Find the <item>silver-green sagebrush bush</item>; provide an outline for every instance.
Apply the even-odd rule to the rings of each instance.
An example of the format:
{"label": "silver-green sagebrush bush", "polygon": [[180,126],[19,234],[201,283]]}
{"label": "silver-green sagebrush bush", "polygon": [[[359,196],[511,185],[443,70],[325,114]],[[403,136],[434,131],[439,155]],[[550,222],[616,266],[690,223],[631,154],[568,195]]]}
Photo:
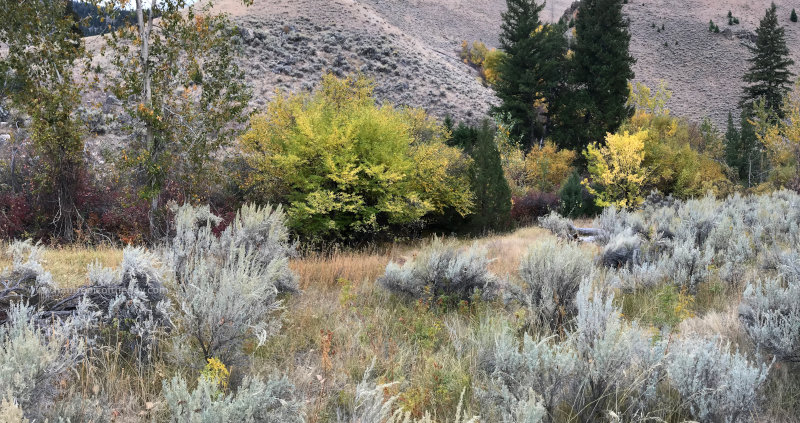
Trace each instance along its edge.
{"label": "silver-green sagebrush bush", "polygon": [[730,352],[730,345],[721,343],[715,340],[689,338],[679,340],[671,345],[669,357],[666,367],[670,382],[687,404],[693,416],[701,421],[734,423],[739,422],[754,421],[754,416],[759,410],[760,387],[767,378],[770,365],[752,363],[740,352]]}
{"label": "silver-green sagebrush bush", "polygon": [[288,267],[288,259],[296,254],[296,244],[292,243],[282,207],[262,206],[246,204],[237,213],[233,221],[217,236],[212,229],[222,223],[222,219],[211,212],[208,206],[194,207],[190,205],[179,206],[173,205],[175,234],[165,252],[167,259],[179,280],[190,255],[200,253],[214,257],[221,261],[230,249],[244,248],[247,253],[252,253],[258,264],[264,267],[274,266],[278,263],[286,264],[277,278],[272,282],[280,292],[298,293],[297,277]]}
{"label": "silver-green sagebrush bush", "polygon": [[260,266],[254,252],[247,252],[244,247],[230,249],[222,262],[202,254],[194,255],[186,263],[176,295],[180,312],[176,318],[182,334],[175,338],[179,349],[185,350],[188,345],[199,349],[205,359],[215,357],[227,364],[238,363],[243,358],[241,345],[248,340],[259,339],[260,343],[276,332],[280,325],[278,313],[281,308],[277,289],[272,282],[280,277],[283,265],[277,261],[266,267]]}
{"label": "silver-green sagebrush bush", "polygon": [[582,404],[579,410],[590,417],[606,410],[613,410],[626,417],[646,415],[657,398],[656,389],[659,382],[663,377],[663,365],[666,343],[653,341],[651,333],[638,326],[637,322],[629,323],[624,320],[620,309],[613,305],[613,294],[604,295],[600,290],[593,290],[588,282],[582,285],[576,299],[578,311],[575,331],[572,335],[582,368],[579,373],[582,377],[580,384],[581,397],[576,399],[576,404]]}
{"label": "silver-green sagebrush bush", "polygon": [[555,235],[561,238],[570,239],[574,236],[574,225],[571,220],[561,216],[556,211],[551,211],[551,213],[538,219],[541,227],[550,231]]}
{"label": "silver-green sagebrush bush", "polygon": [[89,268],[88,276],[92,285],[87,289],[86,299],[98,313],[102,322],[116,329],[122,336],[119,340],[126,351],[132,353],[141,361],[150,358],[157,344],[160,335],[172,328],[172,307],[165,288],[163,271],[158,268],[158,261],[154,255],[141,248],[128,247],[123,250],[123,257],[120,267],[116,272],[107,268],[102,268],[95,264]]}
{"label": "silver-green sagebrush bush", "polygon": [[791,280],[785,285],[779,278],[772,278],[760,283],[751,283],[746,286],[738,312],[743,327],[753,342],[760,351],[771,354],[778,360],[795,362],[800,361],[800,281]]}
{"label": "silver-green sagebrush bush", "polygon": [[35,321],[35,310],[21,304],[15,304],[9,308],[9,321],[0,328],[0,396],[7,401],[17,404],[28,419],[42,419],[51,407],[58,392],[56,382],[69,376],[78,364],[85,351],[85,345],[82,339],[75,334],[68,322],[52,321],[47,325]]}
{"label": "silver-green sagebrush bush", "polygon": [[12,305],[17,302],[24,301],[31,306],[36,307],[50,300],[56,287],[51,274],[44,269],[41,263],[41,259],[44,249],[39,245],[35,245],[30,240],[26,241],[15,241],[10,244],[8,251],[12,258],[12,267],[4,269],[0,275],[0,323],[4,322],[4,317]]}
{"label": "silver-green sagebrush bush", "polygon": [[221,392],[217,383],[212,380],[200,378],[195,389],[191,391],[185,379],[175,376],[170,382],[163,381],[163,392],[169,413],[169,421],[175,423],[216,423],[239,422],[252,423],[269,422],[304,423],[305,419],[303,404],[294,391],[294,387],[286,378],[272,379],[265,382],[256,378],[246,377],[235,392],[227,393]]}
{"label": "silver-green sagebrush bush", "polygon": [[379,284],[391,292],[410,296],[414,298],[423,298],[438,295],[445,295],[467,300],[479,292],[486,298],[491,298],[496,295],[499,288],[497,277],[490,272],[488,267],[490,262],[485,248],[475,245],[465,250],[453,243],[446,243],[437,238],[413,259],[401,265],[391,261],[386,267],[384,275],[378,279]]}
{"label": "silver-green sagebrush bush", "polygon": [[612,236],[605,245],[600,256],[600,262],[606,267],[616,269],[634,266],[641,264],[644,259],[642,251],[643,240],[640,234],[635,234],[631,229],[627,229]]}
{"label": "silver-green sagebrush bush", "polygon": [[[176,298],[180,312],[176,318],[181,335],[174,337],[175,343],[195,346],[205,359],[215,357],[230,365],[243,360],[242,345],[246,340],[257,340],[260,345],[280,327],[278,313],[281,308],[278,296],[280,286],[289,291],[296,290],[296,277],[288,267],[288,254],[293,247],[289,245],[282,210],[249,206],[242,209],[232,223],[217,237],[211,229],[219,220],[205,207],[196,208],[186,205],[175,209],[175,225],[176,235],[165,254],[176,275]],[[185,351],[185,346],[174,350]]]}
{"label": "silver-green sagebrush bush", "polygon": [[577,293],[584,278],[588,277],[593,270],[592,255],[574,243],[558,243],[551,240],[542,242],[531,247],[520,263],[519,273],[524,285],[515,292],[517,299],[528,308],[540,326],[549,326],[553,329],[563,328],[576,312],[574,301]]}
{"label": "silver-green sagebrush bush", "polygon": [[562,402],[571,402],[578,385],[579,362],[577,354],[569,343],[559,343],[550,337],[535,341],[528,334],[524,334],[521,345],[519,340],[509,328],[494,335],[494,339],[485,339],[481,355],[485,357],[478,364],[491,383],[484,389],[479,389],[477,393],[483,409],[490,414],[483,417],[496,421],[514,422],[516,416],[526,409],[528,415],[535,416],[541,414],[535,410],[543,409],[545,415],[551,415]]}
{"label": "silver-green sagebrush bush", "polygon": [[613,305],[613,296],[594,292],[586,281],[576,296],[577,315],[574,329],[559,343],[556,336],[535,340],[527,334],[517,336],[509,329],[493,335],[492,339],[483,341],[479,366],[490,382],[487,388],[477,391],[484,408],[492,413],[490,420],[514,421],[515,411],[532,404],[538,404],[544,408],[547,420],[566,410],[586,421],[601,419],[606,410],[614,410],[617,415],[626,418],[646,416],[658,400],[656,389],[664,377],[664,362],[666,343],[654,341],[647,331],[623,320],[619,309]]}
{"label": "silver-green sagebrush bush", "polygon": [[[387,389],[399,382],[394,382],[378,385],[370,380],[370,375],[375,361],[366,371],[360,383],[356,387],[355,398],[351,410],[340,411],[337,421],[351,423],[436,423],[429,413],[425,413],[421,418],[413,418],[410,412],[394,406],[400,396],[386,397],[385,393]],[[483,420],[476,416],[469,419],[463,409],[464,392],[462,394],[454,418],[442,421],[456,423],[478,423]]]}

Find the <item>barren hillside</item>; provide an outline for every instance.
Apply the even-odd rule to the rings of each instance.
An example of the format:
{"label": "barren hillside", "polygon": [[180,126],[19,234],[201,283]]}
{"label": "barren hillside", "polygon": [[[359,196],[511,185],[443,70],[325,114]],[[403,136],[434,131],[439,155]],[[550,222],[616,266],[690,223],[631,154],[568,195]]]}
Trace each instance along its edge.
{"label": "barren hillside", "polygon": [[[246,44],[245,68],[257,95],[256,104],[264,104],[277,86],[292,89],[311,88],[325,69],[343,73],[360,71],[376,79],[379,97],[399,103],[423,107],[440,116],[449,114],[468,119],[481,117],[495,99],[490,89],[482,86],[473,70],[457,60],[456,52],[462,40],[479,40],[495,47],[506,0],[256,0],[254,6],[245,9],[238,0],[224,0],[218,3],[218,9],[232,14],[242,28]],[[709,115],[717,125],[724,125],[728,110],[734,110],[741,90],[740,78],[747,66],[746,34],[754,31],[770,0],[636,0],[624,7],[631,20],[632,41],[631,50],[636,59],[636,80],[654,86],[663,78],[674,92],[670,107],[673,113],[697,120]],[[777,0],[779,15],[787,30],[787,41],[795,57],[800,59],[800,25],[788,21],[790,8],[800,6],[789,0]],[[559,0],[546,4],[543,18],[557,20],[570,4],[570,0]],[[728,9],[741,20],[739,25],[727,26]],[[710,18],[718,24],[722,32],[716,35],[707,31]]]}

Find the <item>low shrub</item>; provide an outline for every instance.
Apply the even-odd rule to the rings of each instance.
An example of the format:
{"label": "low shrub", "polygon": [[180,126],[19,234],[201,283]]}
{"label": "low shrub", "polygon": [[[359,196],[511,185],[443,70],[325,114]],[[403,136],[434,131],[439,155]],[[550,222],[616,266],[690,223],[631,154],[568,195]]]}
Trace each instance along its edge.
{"label": "low shrub", "polygon": [[154,255],[141,248],[128,247],[124,249],[122,262],[117,272],[94,265],[89,268],[88,277],[92,285],[85,289],[85,297],[93,309],[97,312],[102,323],[114,329],[114,344],[119,344],[123,351],[135,357],[140,361],[150,360],[156,347],[160,335],[172,328],[172,307],[165,288],[163,271],[157,267],[157,260]]}
{"label": "low shrub", "polygon": [[644,259],[642,251],[643,240],[641,236],[633,233],[631,229],[625,231],[614,236],[604,247],[599,259],[601,264],[606,267],[614,269],[631,268],[642,264]]}
{"label": "low shrub", "polygon": [[386,267],[385,273],[377,282],[390,292],[407,295],[419,299],[430,299],[435,296],[443,296],[457,300],[471,300],[477,292],[485,298],[495,297],[499,287],[497,277],[490,272],[488,267],[491,260],[487,258],[485,248],[474,245],[464,251],[451,241],[447,243],[436,237],[431,244],[422,251],[412,260],[406,262],[401,265],[392,261]]}
{"label": "low shrub", "polygon": [[200,378],[195,389],[190,391],[187,383],[182,377],[174,377],[170,382],[163,381],[163,393],[169,413],[169,421],[176,423],[188,423],[199,422],[214,423],[237,422],[275,422],[300,423],[305,422],[304,402],[298,398],[293,385],[285,377],[264,382],[256,378],[246,377],[236,392],[225,393],[216,381]]}
{"label": "low shrub", "polygon": [[8,319],[10,308],[16,303],[24,303],[32,307],[40,307],[51,301],[56,287],[51,274],[45,270],[41,264],[43,249],[39,244],[34,245],[31,240],[25,241],[14,241],[8,248],[8,253],[12,258],[12,267],[4,269],[0,278],[0,325]]}
{"label": "low shrub", "polygon": [[759,350],[773,355],[777,360],[795,362],[800,361],[800,281],[791,281],[785,285],[778,279],[768,279],[761,283],[751,283],[747,285],[738,309],[739,319],[750,338]]}
{"label": "low shrub", "polygon": [[36,321],[36,310],[22,304],[13,304],[8,311],[8,322],[0,326],[0,378],[3,382],[0,388],[0,398],[15,404],[24,412],[25,417],[34,420],[44,420],[59,391],[57,383],[68,379],[80,361],[85,351],[85,345],[82,339],[76,336],[69,323],[57,321],[47,322],[46,331]]}
{"label": "low shrub", "polygon": [[592,290],[591,283],[583,283],[576,297],[577,310],[576,327],[573,335],[576,349],[583,365],[578,373],[583,379],[581,383],[585,390],[575,402],[581,405],[577,411],[590,419],[598,419],[603,410],[614,410],[622,416],[641,416],[652,412],[654,403],[658,398],[657,387],[663,377],[663,364],[667,343],[663,341],[654,342],[648,330],[639,327],[637,322],[628,323],[624,320],[620,309],[613,305],[614,294],[604,295],[598,290]]}
{"label": "low shrub", "polygon": [[[242,211],[239,217],[217,238],[212,232],[212,226],[219,221],[206,207],[196,208],[187,205],[176,209],[176,235],[165,253],[179,283],[175,290],[180,312],[175,318],[180,329],[180,336],[174,336],[174,342],[184,345],[175,351],[180,352],[187,349],[185,345],[191,345],[202,353],[204,360],[215,357],[229,365],[240,362],[243,358],[242,346],[245,341],[258,339],[261,344],[278,329],[279,323],[275,315],[281,308],[276,284],[281,281],[294,280],[294,276],[289,276],[288,259],[280,254],[285,245],[265,246],[271,243],[280,244],[281,236],[274,237],[265,244],[254,243],[241,228],[253,227],[257,221],[277,232],[283,231],[280,209],[274,217],[271,210],[259,214],[257,208]],[[255,219],[251,223],[245,216],[272,217],[276,220]],[[265,257],[273,257],[268,263],[261,260]]]}
{"label": "low shrub", "polygon": [[519,225],[529,225],[535,223],[539,217],[545,216],[559,209],[559,197],[555,194],[530,190],[523,196],[516,196],[512,198],[511,218]]}
{"label": "low shrub", "polygon": [[519,291],[518,298],[528,309],[539,325],[547,327],[553,330],[563,329],[576,313],[575,298],[580,286],[581,282],[591,274],[593,268],[591,254],[584,250],[574,243],[557,243],[553,241],[546,241],[531,247],[521,261],[519,272],[524,285]]}
{"label": "low shrub", "polygon": [[714,340],[689,338],[679,340],[670,347],[669,359],[666,366],[671,386],[676,389],[687,404],[693,416],[701,421],[728,422],[753,421],[753,415],[759,411],[760,387],[766,379],[770,366],[752,363],[740,352],[730,353],[730,344],[723,344]]}
{"label": "low shrub", "polygon": [[548,215],[538,218],[541,227],[550,231],[559,238],[566,239],[571,239],[576,236],[574,223],[571,220],[563,217],[552,210]]}
{"label": "low shrub", "polygon": [[535,341],[527,332],[519,339],[509,327],[501,332],[492,334],[492,338],[483,340],[481,355],[485,358],[479,362],[479,367],[487,376],[489,383],[485,389],[479,389],[477,395],[482,407],[489,414],[483,416],[492,421],[515,422],[514,418],[519,414],[519,410],[529,410],[527,414],[533,417],[553,416],[562,403],[570,403],[576,394],[580,365],[577,354],[568,343],[556,343],[551,337]]}

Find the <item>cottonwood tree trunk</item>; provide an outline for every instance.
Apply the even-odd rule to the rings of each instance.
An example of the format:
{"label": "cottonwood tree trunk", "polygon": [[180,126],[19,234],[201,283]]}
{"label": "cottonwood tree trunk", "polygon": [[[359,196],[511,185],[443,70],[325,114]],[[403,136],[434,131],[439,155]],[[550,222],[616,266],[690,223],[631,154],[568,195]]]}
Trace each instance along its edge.
{"label": "cottonwood tree trunk", "polygon": [[[144,95],[143,104],[150,109],[152,109],[152,93],[151,70],[149,64],[149,40],[153,26],[155,3],[151,3],[147,21],[145,19],[142,0],[136,0],[136,12],[140,42],[140,57],[142,64],[142,78]],[[160,189],[157,179],[152,175],[150,175],[151,200],[148,214],[151,240],[156,240],[159,236],[157,217],[160,193]],[[154,161],[158,161],[159,148],[152,123],[146,121],[145,126],[145,140],[150,156],[150,160]]]}

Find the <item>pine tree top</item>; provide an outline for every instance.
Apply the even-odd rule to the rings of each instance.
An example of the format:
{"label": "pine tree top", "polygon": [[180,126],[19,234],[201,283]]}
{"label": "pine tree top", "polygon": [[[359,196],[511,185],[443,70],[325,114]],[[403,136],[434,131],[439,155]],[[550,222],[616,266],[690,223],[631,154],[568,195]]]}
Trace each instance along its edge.
{"label": "pine tree top", "polygon": [[786,44],[785,29],[779,24],[776,7],[773,2],[756,30],[757,39],[754,47],[749,47],[753,57],[748,59],[750,68],[743,78],[749,85],[745,90],[741,103],[743,107],[749,107],[756,101],[763,99],[767,108],[777,112],[780,108],[783,96],[788,90],[794,75],[788,68],[795,63],[789,56],[790,52]]}

